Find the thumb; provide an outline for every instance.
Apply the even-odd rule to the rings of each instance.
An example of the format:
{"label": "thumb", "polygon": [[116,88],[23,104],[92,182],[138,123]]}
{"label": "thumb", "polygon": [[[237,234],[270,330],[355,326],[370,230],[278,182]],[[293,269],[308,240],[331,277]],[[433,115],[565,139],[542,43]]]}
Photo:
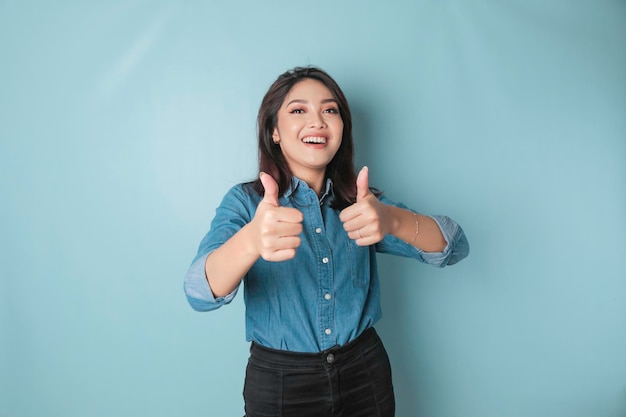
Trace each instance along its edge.
{"label": "thumb", "polygon": [[260,172],[260,180],[265,190],[264,195],[263,202],[270,204],[277,207],[279,206],[278,199],[278,186],[274,178],[265,172]]}
{"label": "thumb", "polygon": [[369,185],[369,176],[368,167],[364,166],[359,172],[356,180],[357,192],[357,202],[364,198],[370,194]]}

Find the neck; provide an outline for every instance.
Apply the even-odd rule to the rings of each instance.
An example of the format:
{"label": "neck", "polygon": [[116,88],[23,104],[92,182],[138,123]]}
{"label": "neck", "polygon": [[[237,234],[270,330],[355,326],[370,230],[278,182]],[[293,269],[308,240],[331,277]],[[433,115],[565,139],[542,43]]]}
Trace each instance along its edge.
{"label": "neck", "polygon": [[317,172],[302,173],[302,172],[292,174],[298,178],[307,183],[308,186],[315,191],[318,196],[321,196],[325,189],[325,171]]}

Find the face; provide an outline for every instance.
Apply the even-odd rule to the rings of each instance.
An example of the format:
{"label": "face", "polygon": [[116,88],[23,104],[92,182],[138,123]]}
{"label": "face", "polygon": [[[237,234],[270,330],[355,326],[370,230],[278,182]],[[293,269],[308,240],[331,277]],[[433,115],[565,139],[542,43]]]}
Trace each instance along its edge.
{"label": "face", "polygon": [[331,92],[321,81],[306,79],[295,84],[287,95],[278,112],[277,125],[273,132],[273,141],[279,145],[293,174],[304,181],[319,181],[323,178],[326,168],[337,152],[342,142],[343,124],[336,101]]}

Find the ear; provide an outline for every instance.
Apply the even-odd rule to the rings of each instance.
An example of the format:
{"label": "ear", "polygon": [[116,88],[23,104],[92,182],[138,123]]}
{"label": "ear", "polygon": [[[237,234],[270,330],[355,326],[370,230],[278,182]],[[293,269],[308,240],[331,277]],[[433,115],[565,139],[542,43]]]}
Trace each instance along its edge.
{"label": "ear", "polygon": [[273,141],[275,144],[279,144],[280,140],[280,136],[278,132],[277,128],[275,128],[272,134]]}

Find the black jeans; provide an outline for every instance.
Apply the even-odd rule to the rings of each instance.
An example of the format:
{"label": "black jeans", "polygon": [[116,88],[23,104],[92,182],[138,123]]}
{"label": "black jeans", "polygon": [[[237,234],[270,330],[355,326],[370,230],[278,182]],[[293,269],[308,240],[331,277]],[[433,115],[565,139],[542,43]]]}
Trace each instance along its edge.
{"label": "black jeans", "polygon": [[389,359],[381,341],[374,329],[370,328],[355,340],[341,347],[335,347],[320,353],[295,353],[266,348],[252,342],[244,389],[246,417],[393,417],[395,413],[395,403]]}

